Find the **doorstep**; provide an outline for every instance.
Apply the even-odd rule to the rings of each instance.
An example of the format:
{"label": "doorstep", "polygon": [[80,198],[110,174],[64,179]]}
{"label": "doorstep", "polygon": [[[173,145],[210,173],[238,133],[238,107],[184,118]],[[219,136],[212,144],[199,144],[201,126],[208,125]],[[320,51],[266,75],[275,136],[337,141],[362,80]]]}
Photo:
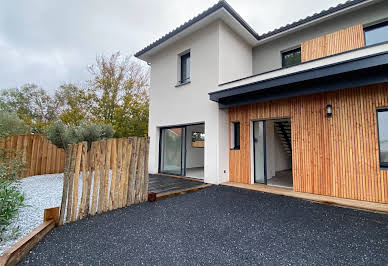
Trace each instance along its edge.
{"label": "doorstep", "polygon": [[294,191],[291,189],[264,185],[258,184],[246,184],[234,182],[226,182],[221,184],[222,185],[251,190],[280,195],[284,196],[293,197],[316,202],[326,204],[358,209],[376,212],[388,213],[388,204],[379,203],[349,199],[321,195],[299,192]]}

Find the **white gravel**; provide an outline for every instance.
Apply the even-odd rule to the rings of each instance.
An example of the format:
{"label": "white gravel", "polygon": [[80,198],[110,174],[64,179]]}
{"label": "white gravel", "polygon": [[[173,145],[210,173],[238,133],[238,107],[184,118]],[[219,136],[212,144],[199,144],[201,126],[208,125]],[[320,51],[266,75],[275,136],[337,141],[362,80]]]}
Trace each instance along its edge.
{"label": "white gravel", "polygon": [[[0,255],[9,247],[29,233],[43,222],[43,217],[44,209],[60,206],[61,202],[63,185],[63,173],[61,174],[55,174],[35,176],[25,178],[20,181],[20,186],[25,195],[25,202],[28,206],[22,209],[21,210],[19,216],[12,225],[14,227],[19,227],[20,233],[17,239],[7,241],[7,242],[0,243]],[[80,180],[79,185],[82,185],[82,180]]]}

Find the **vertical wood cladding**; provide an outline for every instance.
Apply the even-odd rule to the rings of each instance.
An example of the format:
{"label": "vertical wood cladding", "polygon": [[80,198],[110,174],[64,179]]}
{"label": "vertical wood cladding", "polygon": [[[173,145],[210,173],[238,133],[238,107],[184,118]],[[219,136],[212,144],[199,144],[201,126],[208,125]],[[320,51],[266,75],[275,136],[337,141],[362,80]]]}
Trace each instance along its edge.
{"label": "vertical wood cladding", "polygon": [[[250,183],[251,168],[250,161],[250,121],[260,119],[268,119],[290,117],[291,119],[293,182],[295,191],[368,201],[388,203],[388,170],[380,170],[379,163],[379,154],[376,113],[376,108],[388,106],[388,83],[346,90],[299,97],[283,100],[261,103],[229,108],[229,121],[241,121],[241,149],[237,151],[230,150],[230,181],[245,183]],[[326,118],[325,107],[330,103],[333,107],[333,118]]]}
{"label": "vertical wood cladding", "polygon": [[356,25],[349,28],[336,32],[305,42],[301,44],[302,62],[304,62],[340,53],[363,47],[365,46],[365,42],[363,29],[363,25]]}

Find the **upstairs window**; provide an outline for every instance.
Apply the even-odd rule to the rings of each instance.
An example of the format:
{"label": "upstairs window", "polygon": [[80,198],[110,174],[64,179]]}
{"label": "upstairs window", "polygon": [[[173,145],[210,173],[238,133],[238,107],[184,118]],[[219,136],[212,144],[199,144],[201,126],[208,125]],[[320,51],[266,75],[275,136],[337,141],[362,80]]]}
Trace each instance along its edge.
{"label": "upstairs window", "polygon": [[388,168],[388,109],[378,109],[377,112],[378,127],[379,147],[380,163],[380,167]]}
{"label": "upstairs window", "polygon": [[231,127],[231,149],[235,150],[239,150],[240,148],[240,122],[232,122]]}
{"label": "upstairs window", "polygon": [[190,81],[190,52],[182,55],[181,54],[180,61],[180,82],[181,84],[186,83]]}
{"label": "upstairs window", "polygon": [[377,24],[364,28],[365,39],[365,43],[368,47],[368,45],[372,45],[388,41],[388,21],[385,22]]}
{"label": "upstairs window", "polygon": [[301,49],[300,47],[298,48],[284,52],[282,52],[282,67],[287,67],[299,64],[301,63]]}

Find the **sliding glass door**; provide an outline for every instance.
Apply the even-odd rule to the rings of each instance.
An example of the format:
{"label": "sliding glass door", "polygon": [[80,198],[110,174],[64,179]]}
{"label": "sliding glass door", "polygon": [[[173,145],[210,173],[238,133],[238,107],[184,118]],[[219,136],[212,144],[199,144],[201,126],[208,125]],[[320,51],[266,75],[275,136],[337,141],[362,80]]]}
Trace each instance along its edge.
{"label": "sliding glass door", "polygon": [[184,175],[185,167],[185,139],[186,131],[185,127],[176,127],[174,128],[165,128],[161,129],[160,146],[160,155],[159,172],[168,174],[177,175]]}
{"label": "sliding glass door", "polygon": [[254,160],[254,177],[255,183],[266,184],[267,184],[266,171],[266,148],[265,144],[266,142],[265,121],[254,121],[253,124],[253,138]]}

